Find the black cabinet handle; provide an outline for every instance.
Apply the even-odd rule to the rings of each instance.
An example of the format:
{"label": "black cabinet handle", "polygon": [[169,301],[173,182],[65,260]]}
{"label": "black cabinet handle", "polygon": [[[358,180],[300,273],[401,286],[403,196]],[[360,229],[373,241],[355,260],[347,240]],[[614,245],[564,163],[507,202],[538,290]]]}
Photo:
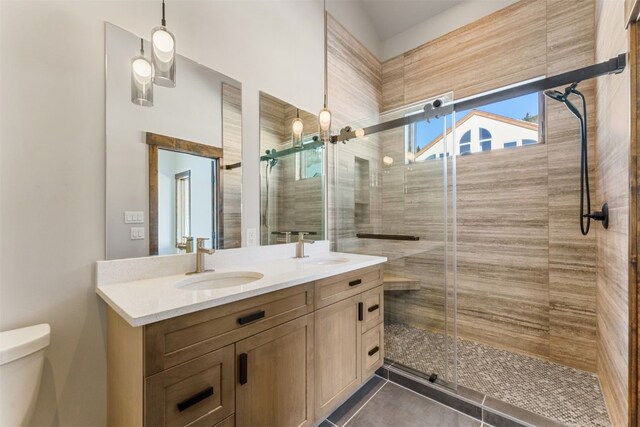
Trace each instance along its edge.
{"label": "black cabinet handle", "polygon": [[372,312],[378,309],[379,307],[379,305],[377,304],[374,305],[368,308],[368,312]]}
{"label": "black cabinet handle", "polygon": [[368,351],[368,355],[371,356],[378,352],[379,351],[379,347],[377,346],[372,349]]}
{"label": "black cabinet handle", "polygon": [[208,387],[208,388],[200,392],[177,404],[177,407],[180,413],[181,412],[196,404],[205,399],[213,395],[214,391],[213,387]]}
{"label": "black cabinet handle", "polygon": [[265,311],[263,310],[238,318],[238,323],[241,325],[247,324],[265,317]]}
{"label": "black cabinet handle", "polygon": [[358,320],[361,321],[363,320],[364,316],[364,304],[363,302],[359,302],[358,305]]}
{"label": "black cabinet handle", "polygon": [[247,377],[248,371],[247,373],[248,365],[248,355],[247,353],[243,353],[239,355],[238,371],[239,373],[239,382],[242,386],[243,385],[247,383]]}
{"label": "black cabinet handle", "polygon": [[355,286],[356,286],[362,283],[362,279],[359,279],[351,281],[350,280],[349,285],[350,287]]}

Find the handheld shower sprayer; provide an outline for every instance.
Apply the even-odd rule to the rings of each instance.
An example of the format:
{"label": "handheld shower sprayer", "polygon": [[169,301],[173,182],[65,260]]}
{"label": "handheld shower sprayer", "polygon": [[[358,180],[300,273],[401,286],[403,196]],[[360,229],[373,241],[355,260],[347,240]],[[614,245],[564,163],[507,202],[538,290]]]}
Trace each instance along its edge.
{"label": "handheld shower sprayer", "polygon": [[[563,103],[576,118],[580,121],[581,133],[581,162],[580,185],[580,225],[582,234],[587,235],[589,231],[591,219],[598,221],[602,221],[605,229],[608,228],[608,224],[609,220],[607,203],[603,204],[602,211],[591,212],[591,205],[589,179],[588,156],[587,133],[587,121],[586,100],[584,96],[577,88],[579,82],[576,82],[565,88],[564,93],[556,90],[545,90],[543,94],[549,98]],[[571,94],[577,95],[581,99],[582,105],[582,115],[575,105],[568,99]],[[584,213],[585,207],[585,198],[586,200],[586,214]]]}

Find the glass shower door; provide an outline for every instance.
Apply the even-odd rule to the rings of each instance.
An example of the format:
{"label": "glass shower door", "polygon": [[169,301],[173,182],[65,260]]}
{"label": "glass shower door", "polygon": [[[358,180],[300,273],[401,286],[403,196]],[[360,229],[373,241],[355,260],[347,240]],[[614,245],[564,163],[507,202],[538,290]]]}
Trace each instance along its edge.
{"label": "glass shower door", "polygon": [[[452,148],[452,115],[421,121],[335,145],[334,165],[335,172],[334,193],[337,251],[388,257],[384,267],[385,351],[388,362],[426,378],[437,376],[437,382],[456,388],[455,265],[455,158]],[[423,105],[438,99],[446,104],[452,101],[452,94],[448,94],[357,124],[364,127],[415,114],[424,116]]]}

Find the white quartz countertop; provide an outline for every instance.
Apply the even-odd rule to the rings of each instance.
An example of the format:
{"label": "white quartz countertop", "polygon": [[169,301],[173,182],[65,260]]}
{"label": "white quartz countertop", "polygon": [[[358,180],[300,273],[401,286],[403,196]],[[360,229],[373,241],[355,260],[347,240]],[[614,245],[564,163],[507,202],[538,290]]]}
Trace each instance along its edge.
{"label": "white quartz countertop", "polygon": [[[317,252],[302,260],[289,257],[263,260],[254,258],[250,256],[241,261],[234,257],[235,262],[229,262],[215,268],[215,272],[219,273],[243,271],[261,273],[264,277],[251,283],[218,289],[190,290],[177,288],[174,284],[188,277],[183,273],[143,279],[101,284],[100,273],[98,275],[97,293],[104,301],[132,326],[137,327],[170,318],[290,287],[339,274],[383,263],[388,259],[383,257],[333,252]],[[314,264],[313,260],[335,259],[339,258],[346,261],[336,264]],[[105,260],[104,264],[114,262]],[[207,269],[212,267],[207,263]]]}

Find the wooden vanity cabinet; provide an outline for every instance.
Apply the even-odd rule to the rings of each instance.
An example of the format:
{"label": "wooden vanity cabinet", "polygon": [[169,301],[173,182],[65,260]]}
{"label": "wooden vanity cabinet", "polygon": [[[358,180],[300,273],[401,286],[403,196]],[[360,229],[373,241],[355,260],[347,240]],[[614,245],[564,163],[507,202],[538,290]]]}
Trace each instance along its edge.
{"label": "wooden vanity cabinet", "polygon": [[315,402],[316,420],[326,416],[353,393],[383,362],[383,298],[382,275],[380,267],[377,266],[340,275],[317,281],[315,285],[316,306],[315,319]]}
{"label": "wooden vanity cabinet", "polygon": [[107,316],[108,358],[108,426],[120,426],[300,427],[313,425],[333,410],[383,363],[383,306],[381,267],[371,267],[180,316],[139,327],[132,327],[109,307]]}
{"label": "wooden vanity cabinet", "polygon": [[309,426],[313,424],[313,314],[309,314],[236,343],[237,363],[236,404],[238,409],[236,413],[236,425],[250,427],[299,426]]}

